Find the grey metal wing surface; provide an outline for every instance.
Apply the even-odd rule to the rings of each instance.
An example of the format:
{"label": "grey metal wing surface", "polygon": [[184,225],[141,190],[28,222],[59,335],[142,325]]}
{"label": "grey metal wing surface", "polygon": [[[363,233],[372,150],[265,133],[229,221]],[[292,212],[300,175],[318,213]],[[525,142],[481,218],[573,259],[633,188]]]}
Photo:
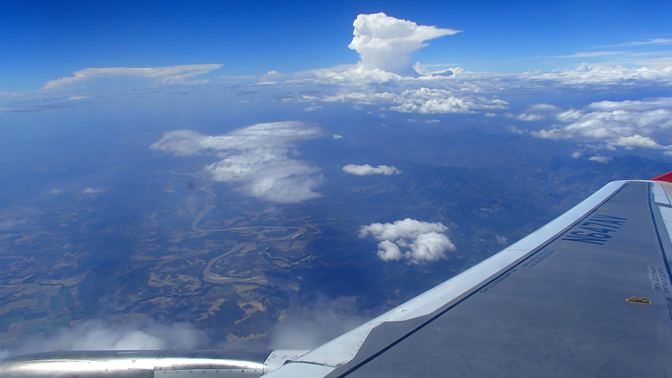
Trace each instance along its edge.
{"label": "grey metal wing surface", "polygon": [[609,184],[569,211],[532,234],[479,264],[421,295],[300,357],[286,362],[283,366],[267,375],[271,378],[290,377],[352,377],[661,377],[672,376],[672,294],[670,290],[670,269],[672,218],[672,184],[654,181],[617,181]]}

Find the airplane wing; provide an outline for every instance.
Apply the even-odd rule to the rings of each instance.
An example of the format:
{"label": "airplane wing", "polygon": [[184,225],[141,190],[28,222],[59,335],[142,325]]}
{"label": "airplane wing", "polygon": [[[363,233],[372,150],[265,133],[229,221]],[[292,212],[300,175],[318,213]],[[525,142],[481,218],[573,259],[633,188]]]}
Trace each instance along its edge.
{"label": "airplane wing", "polygon": [[672,183],[671,173],[655,179],[665,181],[622,181],[612,182],[572,209],[532,234],[479,264],[421,295],[304,355],[286,362],[283,366],[267,375],[268,378],[405,377],[655,377],[672,376],[672,295],[670,287],[670,257],[672,253]]}
{"label": "airplane wing", "polygon": [[0,362],[0,376],[9,378],[96,377],[125,378],[182,376],[295,378],[458,377],[672,377],[672,302],[670,264],[672,253],[672,172],[652,180],[636,180],[612,182],[552,222],[488,259],[415,298],[312,351],[131,351],[63,352],[14,357]]}

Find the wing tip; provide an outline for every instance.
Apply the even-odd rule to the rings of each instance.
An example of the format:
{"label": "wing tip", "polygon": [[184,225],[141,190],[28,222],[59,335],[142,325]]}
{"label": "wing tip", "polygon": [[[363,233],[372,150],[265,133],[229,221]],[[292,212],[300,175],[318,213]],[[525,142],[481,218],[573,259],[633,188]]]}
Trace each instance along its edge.
{"label": "wing tip", "polygon": [[651,179],[653,181],[662,181],[670,183],[672,183],[672,172],[668,172],[668,173],[662,175]]}

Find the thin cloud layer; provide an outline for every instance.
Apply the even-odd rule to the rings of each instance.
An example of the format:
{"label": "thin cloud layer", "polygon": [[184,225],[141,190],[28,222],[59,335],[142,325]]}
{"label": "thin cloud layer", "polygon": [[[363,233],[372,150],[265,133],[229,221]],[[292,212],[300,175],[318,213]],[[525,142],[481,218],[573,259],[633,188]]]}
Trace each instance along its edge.
{"label": "thin cloud layer", "polygon": [[655,39],[650,39],[647,41],[633,41],[621,44],[602,46],[600,47],[620,47],[631,46],[654,45],[665,45],[672,44],[672,39],[666,38],[653,38]]}
{"label": "thin cloud layer", "polygon": [[379,175],[377,174],[388,175],[401,174],[402,172],[394,166],[379,165],[378,167],[373,167],[367,164],[363,165],[355,165],[351,164],[345,166],[342,168],[344,172],[352,174],[361,176],[368,175]]}
{"label": "thin cloud layer", "polygon": [[413,73],[412,64],[410,54],[423,47],[427,46],[424,41],[447,35],[452,35],[461,31],[449,29],[443,29],[430,26],[417,25],[415,22],[397,19],[383,13],[375,14],[360,14],[354,22],[354,38],[348,47],[358,52],[361,59],[358,65],[362,70],[371,71],[376,69],[401,75],[408,75]]}
{"label": "thin cloud layer", "polygon": [[60,89],[78,83],[94,79],[114,78],[125,77],[150,79],[165,84],[182,84],[187,83],[187,79],[198,75],[205,74],[222,67],[222,64],[197,64],[193,65],[185,65],[162,67],[145,67],[135,68],[123,67],[101,68],[87,68],[83,70],[76,71],[72,77],[65,77],[47,82],[42,89],[49,90]]}
{"label": "thin cloud layer", "polygon": [[456,247],[444,233],[449,229],[441,223],[428,223],[407,218],[393,223],[374,223],[360,228],[359,238],[364,238],[370,235],[379,240],[377,255],[384,261],[398,260],[405,259],[412,263],[417,263],[427,261],[435,261],[445,258],[448,251],[456,251]]}
{"label": "thin cloud layer", "polygon": [[195,328],[191,324],[186,322],[167,324],[149,320],[126,325],[113,324],[100,320],[88,320],[77,324],[70,328],[63,329],[50,336],[31,337],[26,339],[21,346],[14,350],[0,351],[0,357],[4,356],[51,351],[88,350],[149,350],[172,349],[193,349],[209,347],[209,340],[206,332]]}
{"label": "thin cloud layer", "polygon": [[89,187],[82,190],[81,194],[100,194],[105,192],[107,190],[104,188],[93,188]]}
{"label": "thin cloud layer", "polygon": [[531,132],[536,137],[551,139],[574,139],[584,142],[600,142],[610,149],[616,146],[632,149],[636,147],[654,149],[669,149],[655,138],[662,132],[672,128],[672,97],[659,98],[637,101],[604,101],[592,103],[582,110],[572,109],[554,113],[554,119],[565,124],[549,129]]}
{"label": "thin cloud layer", "polygon": [[319,296],[317,301],[308,306],[300,308],[284,315],[275,325],[271,333],[270,348],[279,349],[313,349],[336,337],[349,331],[366,322],[370,318],[357,315],[356,297],[341,297],[331,300]]}
{"label": "thin cloud layer", "polygon": [[322,135],[319,128],[293,121],[257,124],[219,136],[206,136],[194,131],[182,130],[167,132],[161,139],[149,147],[178,156],[187,156],[205,153],[213,153],[222,160],[208,165],[204,169],[216,181],[242,184],[238,189],[245,195],[277,203],[293,203],[321,196],[314,191],[323,181],[320,169],[292,157],[292,148],[295,141],[313,139]]}

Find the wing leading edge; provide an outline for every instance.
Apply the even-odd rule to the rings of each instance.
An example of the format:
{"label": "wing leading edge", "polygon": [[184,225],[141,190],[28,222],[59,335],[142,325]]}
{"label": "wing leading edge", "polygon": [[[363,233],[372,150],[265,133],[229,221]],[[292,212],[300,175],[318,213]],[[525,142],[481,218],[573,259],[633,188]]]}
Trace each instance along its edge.
{"label": "wing leading edge", "polygon": [[670,264],[668,256],[672,256],[672,183],[648,181],[618,181],[611,183],[569,211],[532,234],[481,263],[421,295],[271,372],[268,377],[459,377],[526,376],[672,376],[672,295],[670,287]]}

